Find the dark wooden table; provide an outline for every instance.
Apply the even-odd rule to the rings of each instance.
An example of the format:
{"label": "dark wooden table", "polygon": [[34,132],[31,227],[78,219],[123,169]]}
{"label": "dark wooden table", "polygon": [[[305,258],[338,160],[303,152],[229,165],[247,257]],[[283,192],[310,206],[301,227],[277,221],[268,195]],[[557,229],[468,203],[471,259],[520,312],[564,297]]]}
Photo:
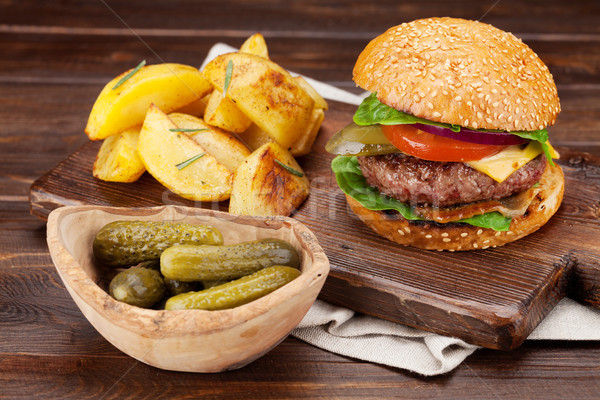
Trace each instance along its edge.
{"label": "dark wooden table", "polygon": [[215,42],[224,42],[238,47],[249,34],[259,31],[265,35],[272,59],[287,68],[357,93],[350,75],[356,57],[367,42],[390,26],[426,16],[450,16],[479,19],[516,34],[529,44],[548,65],[556,80],[563,110],[551,134],[553,144],[583,150],[600,157],[600,4],[596,1],[439,1],[267,1],[118,1],[106,0],[45,2],[0,0],[0,293],[0,398],[95,398],[382,398],[391,397],[429,399],[489,398],[600,399],[600,342],[529,341],[515,351],[478,350],[455,370],[444,376],[425,378],[407,372],[334,355],[290,337],[255,363],[236,371],[208,375],[161,371],[133,360],[105,341],[84,318],[60,282],[47,250],[44,222],[30,215],[28,196],[31,183],[87,141],[83,131],[91,106],[101,88],[112,77],[146,59],[150,64],[164,61],[198,65]]}

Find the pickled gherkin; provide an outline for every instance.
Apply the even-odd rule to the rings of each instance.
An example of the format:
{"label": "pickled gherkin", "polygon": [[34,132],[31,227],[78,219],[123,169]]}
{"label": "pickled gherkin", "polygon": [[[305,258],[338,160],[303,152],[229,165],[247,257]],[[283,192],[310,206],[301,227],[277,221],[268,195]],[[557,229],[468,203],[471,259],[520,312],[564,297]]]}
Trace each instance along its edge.
{"label": "pickled gherkin", "polygon": [[197,245],[180,245],[166,249],[161,256],[161,271],[164,277],[181,281],[207,281],[235,279],[274,265],[281,265],[299,268],[300,262],[298,253],[290,243],[277,239],[264,239],[231,245],[217,246]]}
{"label": "pickled gherkin", "polygon": [[296,278],[301,274],[299,270],[295,268],[284,266],[272,266],[260,270],[254,273],[230,282],[197,292],[191,292],[172,297],[166,301],[165,310],[197,309],[212,310],[220,310],[232,308],[248,303],[276,290]]}
{"label": "pickled gherkin", "polygon": [[132,267],[116,275],[111,281],[109,288],[109,294],[117,300],[132,305],[145,308],[149,308],[160,301],[165,293],[165,284],[160,273],[156,270],[140,267]]}
{"label": "pickled gherkin", "polygon": [[380,125],[375,125],[361,126],[354,123],[351,123],[335,134],[328,142],[325,147],[326,151],[333,154],[352,156],[350,155],[363,156],[369,156],[383,154],[395,153],[399,152],[398,148],[391,144],[388,139],[384,135]]}
{"label": "pickled gherkin", "polygon": [[222,235],[217,228],[201,225],[194,225],[183,223],[142,221],[115,221],[104,226],[97,234],[93,243],[93,252],[95,257],[106,265],[116,267],[128,266],[155,259],[159,259],[162,252],[169,247],[180,244],[213,245],[219,245],[223,243]]}

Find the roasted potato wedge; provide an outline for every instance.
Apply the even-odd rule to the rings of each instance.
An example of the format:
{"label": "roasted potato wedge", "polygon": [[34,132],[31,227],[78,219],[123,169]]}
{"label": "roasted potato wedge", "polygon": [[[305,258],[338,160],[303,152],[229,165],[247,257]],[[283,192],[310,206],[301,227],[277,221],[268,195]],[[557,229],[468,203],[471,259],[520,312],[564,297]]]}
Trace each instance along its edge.
{"label": "roasted potato wedge", "polygon": [[[225,93],[225,97],[235,102],[239,109],[251,120],[268,134],[285,149],[291,149],[294,143],[307,134],[310,128],[314,104],[313,98],[303,89],[299,85],[287,71],[272,61],[256,55],[237,52],[219,56],[206,65],[203,71],[206,78],[211,82],[215,89]],[[232,68],[231,74],[227,76],[227,66],[231,62]],[[229,78],[227,88],[225,88],[226,77]]]}
{"label": "roasted potato wedge", "polygon": [[116,84],[129,73],[126,72],[110,81],[100,93],[91,111],[85,131],[89,138],[93,140],[103,139],[121,132],[131,127],[141,125],[152,102],[160,109],[168,113],[200,99],[212,91],[212,86],[195,67],[178,64],[166,64],[147,65],[141,68],[119,86],[115,88]]}
{"label": "roasted potato wedge", "polygon": [[318,93],[316,89],[309,84],[304,77],[300,76],[295,76],[294,79],[299,86],[307,92],[313,99],[315,103],[315,109],[321,109],[326,110],[328,109],[328,105],[324,98]]}
{"label": "roasted potato wedge", "polygon": [[137,146],[141,125],[127,130],[119,134],[108,137],[103,142],[93,166],[93,176],[104,181],[121,182],[134,182],[146,171],[145,167],[137,152]]}
{"label": "roasted potato wedge", "polygon": [[312,115],[310,127],[308,128],[307,133],[292,145],[290,152],[295,156],[300,156],[305,155],[309,153],[315,140],[319,130],[322,122],[324,118],[324,109],[319,108],[315,108]]}
{"label": "roasted potato wedge", "polygon": [[269,57],[267,45],[263,35],[259,33],[255,33],[247,39],[242,45],[238,51],[245,53],[254,54],[262,57],[268,59]]}
{"label": "roasted potato wedge", "polygon": [[245,131],[237,134],[241,141],[243,141],[250,150],[253,151],[265,144],[275,140],[265,132],[259,127],[255,124],[251,124],[249,128]]}
{"label": "roasted potato wedge", "polygon": [[221,92],[217,90],[214,90],[209,99],[204,116],[204,120],[207,124],[235,133],[240,133],[246,130],[252,123],[252,121],[242,113],[236,105],[230,100],[223,96]]}
{"label": "roasted potato wedge", "polygon": [[173,111],[176,112],[191,115],[197,117],[202,117],[204,116],[211,93],[200,99],[196,100],[195,101]]}
{"label": "roasted potato wedge", "polygon": [[[210,97],[204,117],[205,122],[210,125],[215,126],[230,132],[239,133],[243,132],[249,128],[253,122],[241,112],[234,102],[228,99],[219,91],[215,90]],[[239,51],[245,53],[254,54],[268,59],[268,52],[266,43],[262,34],[258,33],[251,36],[244,42]]]}
{"label": "roasted potato wedge", "polygon": [[190,115],[179,113],[173,113],[168,115],[178,128],[189,129],[199,129],[199,132],[193,132],[187,133],[210,154],[215,157],[218,162],[234,173],[244,159],[252,153],[239,139],[231,134],[222,130],[207,125],[200,119]]}
{"label": "roasted potato wedge", "polygon": [[[315,140],[324,117],[324,110],[314,108],[310,128],[306,134],[293,144],[290,151],[293,156],[301,156],[309,153]],[[237,134],[238,137],[253,151],[266,143],[275,141],[274,139],[256,125],[252,124],[246,131]]]}
{"label": "roasted potato wedge", "polygon": [[228,212],[235,214],[262,216],[282,215],[287,216],[296,211],[309,195],[310,190],[309,181],[296,161],[290,153],[274,142],[265,144],[255,151],[240,165],[235,174]]}
{"label": "roasted potato wedge", "polygon": [[[216,158],[210,154],[189,135],[182,132],[174,132],[170,129],[178,129],[177,125],[155,105],[151,105],[143,124],[138,143],[138,152],[148,172],[168,189],[182,197],[197,201],[220,201],[229,198],[231,191],[233,174],[229,169],[217,162]],[[182,169],[178,169],[177,165],[201,155],[205,154]]]}

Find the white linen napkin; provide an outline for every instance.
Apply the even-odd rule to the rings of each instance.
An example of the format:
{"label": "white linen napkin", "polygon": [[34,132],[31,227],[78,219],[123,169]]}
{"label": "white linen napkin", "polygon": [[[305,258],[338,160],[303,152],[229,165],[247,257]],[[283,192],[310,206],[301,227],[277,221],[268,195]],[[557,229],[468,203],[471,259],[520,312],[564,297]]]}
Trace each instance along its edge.
{"label": "white linen napkin", "polygon": [[[361,314],[345,308],[334,306],[318,299],[291,335],[315,346],[337,354],[407,370],[428,376],[437,375],[451,371],[478,348],[459,339],[443,336]],[[529,336],[527,340],[600,340],[600,311],[580,304],[566,297],[560,302]],[[356,95],[307,77],[303,77],[326,99],[338,101],[356,105],[360,104],[364,96]],[[218,55],[237,50],[230,46],[219,43],[212,47],[201,67]]]}
{"label": "white linen napkin", "polygon": [[[443,336],[357,313],[345,308],[334,306],[318,299],[291,335],[315,346],[334,353],[354,358],[408,370],[427,376],[439,375],[450,371],[456,367],[479,347],[455,338]],[[566,297],[560,302],[529,336],[527,340],[600,340],[600,311],[580,304]]]}

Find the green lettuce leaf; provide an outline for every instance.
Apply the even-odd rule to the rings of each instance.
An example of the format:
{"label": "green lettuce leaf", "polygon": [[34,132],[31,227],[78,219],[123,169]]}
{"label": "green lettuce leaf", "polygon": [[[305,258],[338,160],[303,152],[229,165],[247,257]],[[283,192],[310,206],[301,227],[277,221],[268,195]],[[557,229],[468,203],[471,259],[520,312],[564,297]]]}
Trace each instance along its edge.
{"label": "green lettuce leaf", "polygon": [[540,142],[544,153],[549,163],[554,166],[551,154],[550,149],[547,142],[548,140],[548,133],[546,129],[541,130],[531,131],[515,131],[511,133],[523,138],[532,140]]}
{"label": "green lettuce leaf", "polygon": [[412,124],[419,123],[447,128],[455,132],[460,132],[460,126],[431,121],[414,116],[395,109],[380,102],[377,98],[376,93],[373,93],[365,98],[359,106],[353,118],[354,122],[358,125],[372,125],[376,124],[387,125]]}
{"label": "green lettuce leaf", "polygon": [[[331,167],[336,176],[337,183],[343,192],[353,198],[366,208],[372,210],[397,210],[406,220],[422,220],[422,218],[415,214],[412,208],[407,204],[394,199],[381,193],[376,189],[368,185],[359,167],[357,158],[354,156],[338,156],[332,160]],[[508,231],[511,221],[511,217],[505,217],[497,211],[488,213],[457,221],[484,228],[490,228],[496,231]]]}
{"label": "green lettuce leaf", "polygon": [[[442,127],[449,129],[455,132],[460,132],[461,128],[459,125],[455,125],[437,122],[424,119],[399,111],[380,102],[377,98],[376,92],[371,94],[365,98],[359,106],[353,118],[354,122],[358,125],[372,125],[376,124],[387,125],[412,124],[418,123]],[[549,147],[547,144],[548,138],[548,133],[546,129],[531,131],[512,131],[510,133],[526,139],[533,140],[540,142],[543,150],[550,164],[554,166]],[[501,132],[497,130],[490,130],[480,129],[477,131],[486,132]]]}

